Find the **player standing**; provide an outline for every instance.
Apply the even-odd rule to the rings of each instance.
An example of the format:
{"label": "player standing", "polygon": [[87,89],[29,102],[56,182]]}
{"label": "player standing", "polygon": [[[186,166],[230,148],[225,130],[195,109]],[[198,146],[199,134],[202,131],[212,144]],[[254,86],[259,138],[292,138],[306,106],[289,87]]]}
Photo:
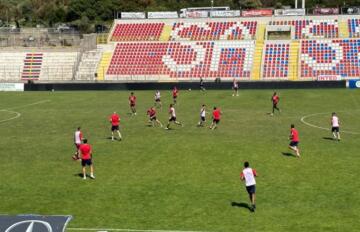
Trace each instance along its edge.
{"label": "player standing", "polygon": [[78,160],[79,158],[79,149],[82,142],[83,136],[81,130],[81,129],[82,128],[78,127],[74,134],[74,142],[76,149],[76,151],[73,157],[71,157],[75,160]]}
{"label": "player standing", "polygon": [[216,128],[220,121],[221,115],[222,114],[219,108],[215,107],[213,109],[212,116],[213,114],[213,119],[212,123],[209,128],[213,130]]}
{"label": "player standing", "polygon": [[279,111],[280,113],[281,111],[277,106],[278,103],[280,99],[276,92],[274,92],[272,97],[271,98],[272,104],[273,104],[271,116],[273,116],[275,111],[275,109]]}
{"label": "player standing", "polygon": [[151,107],[147,112],[148,117],[149,115],[149,120],[151,123],[153,128],[155,126],[154,123],[154,121],[158,123],[159,126],[160,124],[160,127],[163,127],[162,123],[157,119],[156,115],[156,111],[154,107]]}
{"label": "player standing", "polygon": [[332,129],[331,129],[333,136],[334,140],[336,140],[340,141],[340,134],[339,129],[340,123],[339,119],[334,111],[332,114],[331,121]]}
{"label": "player standing", "polygon": [[110,116],[109,120],[112,126],[111,129],[112,135],[111,137],[113,141],[114,139],[114,133],[116,130],[117,134],[118,132],[119,140],[122,140],[122,138],[121,134],[119,130],[120,119],[119,115],[115,112]]}
{"label": "player standing", "polygon": [[295,151],[296,155],[296,156],[300,158],[300,152],[298,147],[299,139],[298,132],[295,128],[294,124],[291,124],[290,137],[290,141],[291,141],[289,145],[289,148],[294,151]]}
{"label": "player standing", "polygon": [[175,85],[172,91],[173,101],[174,106],[177,102],[177,99],[179,91],[178,90],[176,86]]}
{"label": "player standing", "polygon": [[199,128],[200,126],[204,126],[204,124],[206,120],[206,108],[205,104],[203,104],[200,110],[200,121],[198,123]]}
{"label": "player standing", "polygon": [[129,103],[132,114],[132,115],[136,115],[136,97],[132,91],[129,97]]}
{"label": "player standing", "polygon": [[238,89],[239,87],[238,83],[234,77],[233,82],[233,92],[232,96],[239,96],[238,93]]}
{"label": "player standing", "polygon": [[240,179],[245,182],[246,189],[249,195],[250,200],[252,205],[251,210],[253,212],[254,212],[256,208],[255,201],[256,183],[255,178],[257,175],[256,170],[249,167],[249,162],[245,161],[247,162],[244,162],[244,168],[240,175]]}
{"label": "player standing", "polygon": [[158,89],[155,93],[154,100],[155,98],[155,107],[159,107],[160,109],[161,110],[162,110],[161,95],[159,90]]}
{"label": "player standing", "polygon": [[174,108],[173,104],[170,104],[169,113],[170,117],[169,115],[169,120],[167,125],[165,129],[167,129],[168,131],[171,122],[174,122],[175,124],[183,126],[183,124],[177,121],[176,116],[175,108]]}
{"label": "player standing", "polygon": [[201,91],[205,91],[206,90],[204,86],[204,82],[201,76],[200,79],[200,89]]}
{"label": "player standing", "polygon": [[95,180],[94,171],[92,160],[92,150],[91,146],[87,143],[87,139],[83,139],[83,144],[81,144],[80,149],[79,149],[81,153],[81,161],[82,167],[83,179],[86,180],[86,166],[90,166],[90,178]]}

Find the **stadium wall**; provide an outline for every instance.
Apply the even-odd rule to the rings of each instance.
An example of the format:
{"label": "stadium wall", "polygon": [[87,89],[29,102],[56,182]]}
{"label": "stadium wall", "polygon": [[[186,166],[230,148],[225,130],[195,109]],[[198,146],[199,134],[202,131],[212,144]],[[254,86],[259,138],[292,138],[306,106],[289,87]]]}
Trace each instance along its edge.
{"label": "stadium wall", "polygon": [[[26,91],[81,91],[100,90],[104,91],[109,90],[168,90],[176,86],[180,89],[190,90],[199,90],[200,86],[198,82],[168,82],[164,83],[158,82],[143,82],[139,83],[26,83],[24,89]],[[346,81],[284,81],[278,82],[259,81],[255,82],[239,82],[239,89],[292,89],[337,88],[346,88]],[[228,90],[232,88],[232,82],[204,82],[204,87],[209,90]]]}

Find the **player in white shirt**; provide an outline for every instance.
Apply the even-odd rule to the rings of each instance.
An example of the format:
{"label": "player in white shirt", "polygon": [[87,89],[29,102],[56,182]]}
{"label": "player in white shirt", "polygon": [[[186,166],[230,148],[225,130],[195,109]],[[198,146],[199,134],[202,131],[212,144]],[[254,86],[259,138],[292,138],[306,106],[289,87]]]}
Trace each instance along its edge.
{"label": "player in white shirt", "polygon": [[170,104],[169,113],[170,117],[169,115],[169,120],[167,125],[165,129],[167,129],[168,131],[171,122],[174,122],[175,124],[183,126],[183,124],[177,121],[176,116],[176,112],[174,106],[173,108],[173,104]]}
{"label": "player in white shirt", "polygon": [[203,104],[200,110],[200,121],[198,123],[199,128],[200,126],[204,126],[204,124],[206,120],[206,106]]}
{"label": "player in white shirt", "polygon": [[81,130],[81,129],[82,128],[78,127],[74,134],[74,142],[76,149],[76,151],[73,157],[71,157],[75,160],[78,160],[79,158],[79,149],[82,142],[83,136]]}
{"label": "player in white shirt", "polygon": [[331,123],[332,129],[331,129],[333,136],[334,139],[340,141],[340,134],[339,129],[340,123],[339,119],[334,111],[332,114],[331,121]]}
{"label": "player in white shirt", "polygon": [[239,96],[238,91],[238,87],[239,89],[238,83],[234,77],[233,82],[233,84],[232,89],[233,87],[233,92],[232,96]]}
{"label": "player in white shirt", "polygon": [[250,168],[249,164],[250,163],[246,161],[244,164],[244,168],[240,175],[240,179],[245,182],[246,189],[249,195],[249,196],[252,206],[250,209],[254,212],[256,208],[255,201],[256,184],[255,177],[257,177],[257,173],[256,173],[255,169]]}
{"label": "player in white shirt", "polygon": [[159,90],[158,89],[155,93],[154,100],[155,98],[155,107],[161,108],[159,109],[162,110],[161,95]]}

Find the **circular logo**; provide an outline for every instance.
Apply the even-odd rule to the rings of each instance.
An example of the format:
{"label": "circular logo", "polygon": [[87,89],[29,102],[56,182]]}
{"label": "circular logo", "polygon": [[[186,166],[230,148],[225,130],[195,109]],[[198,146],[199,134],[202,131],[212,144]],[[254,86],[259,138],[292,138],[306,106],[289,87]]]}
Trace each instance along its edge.
{"label": "circular logo", "polygon": [[360,80],[359,80],[355,82],[355,86],[358,88],[360,88]]}
{"label": "circular logo", "polygon": [[26,231],[27,232],[36,232],[34,229],[34,225],[38,225],[40,226],[48,232],[52,232],[53,231],[51,226],[48,222],[37,220],[28,220],[24,221],[18,222],[12,225],[4,231],[7,232],[17,231],[16,229],[22,225],[24,224],[28,225]]}

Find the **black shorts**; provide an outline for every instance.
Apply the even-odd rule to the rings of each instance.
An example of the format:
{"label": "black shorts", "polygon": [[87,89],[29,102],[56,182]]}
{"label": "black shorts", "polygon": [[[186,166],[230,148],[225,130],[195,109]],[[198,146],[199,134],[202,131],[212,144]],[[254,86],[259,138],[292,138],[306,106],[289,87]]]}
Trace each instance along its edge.
{"label": "black shorts", "polygon": [[178,96],[173,96],[173,99],[176,99],[177,97]]}
{"label": "black shorts", "polygon": [[205,122],[206,120],[206,118],[201,116],[200,118],[202,122]]}
{"label": "black shorts", "polygon": [[291,141],[289,145],[289,146],[293,147],[297,147],[299,142],[297,141]]}
{"label": "black shorts", "polygon": [[254,194],[256,191],[256,186],[254,185],[250,185],[252,186],[246,186],[246,191],[247,189],[248,194]]}
{"label": "black shorts", "polygon": [[154,117],[150,117],[151,122],[152,121],[156,121],[157,119],[155,115]]}
{"label": "black shorts", "polygon": [[213,119],[213,123],[219,124],[220,120],[221,119]]}
{"label": "black shorts", "polygon": [[175,122],[176,121],[176,117],[170,117],[169,120],[169,122],[174,121]]}
{"label": "black shorts", "polygon": [[239,87],[233,87],[234,90],[238,90]]}
{"label": "black shorts", "polygon": [[84,159],[86,160],[82,159],[81,162],[81,163],[84,168],[87,164],[88,166],[92,165],[92,160],[90,159]]}
{"label": "black shorts", "polygon": [[155,102],[161,102],[161,99],[155,99]]}
{"label": "black shorts", "polygon": [[273,108],[277,108],[277,104],[279,103],[273,103]]}
{"label": "black shorts", "polygon": [[332,132],[339,132],[339,127],[332,127]]}
{"label": "black shorts", "polygon": [[114,124],[111,128],[111,131],[115,131],[119,130],[119,126],[114,126]]}
{"label": "black shorts", "polygon": [[132,103],[131,102],[130,107],[135,107],[135,105],[136,104]]}

